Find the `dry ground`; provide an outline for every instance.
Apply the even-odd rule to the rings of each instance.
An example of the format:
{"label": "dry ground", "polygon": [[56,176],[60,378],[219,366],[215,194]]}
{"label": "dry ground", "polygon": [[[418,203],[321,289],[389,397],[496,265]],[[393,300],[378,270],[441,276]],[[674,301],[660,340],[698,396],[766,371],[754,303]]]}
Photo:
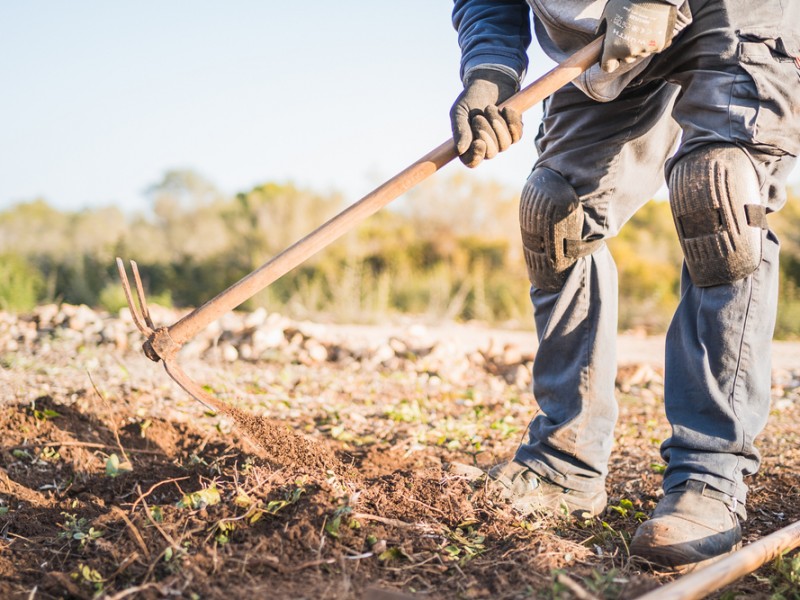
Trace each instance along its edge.
{"label": "dry ground", "polygon": [[[186,370],[233,406],[230,415],[212,414],[176,387],[163,371],[123,340],[136,340],[127,322],[122,339],[103,330],[89,339],[75,335],[72,325],[49,326],[34,318],[30,330],[4,346],[0,381],[0,598],[380,598],[379,589],[421,598],[574,598],[576,588],[596,598],[633,598],[672,578],[629,559],[628,539],[657,502],[662,465],[657,446],[669,433],[663,410],[660,362],[653,357],[622,365],[617,383],[621,412],[608,487],[611,507],[603,517],[579,521],[519,518],[468,481],[447,471],[449,462],[489,465],[511,455],[535,406],[524,377],[532,358],[490,332],[481,332],[486,345],[472,344],[476,330],[451,328],[438,346],[383,336],[385,331],[357,329],[377,344],[355,349],[355,329],[339,339],[282,328],[287,343],[255,359],[234,358],[221,342],[198,358],[186,357]],[[759,444],[765,457],[762,471],[752,479],[746,537],[750,541],[800,518],[800,361],[792,362],[798,346],[783,345],[787,362],[774,371],[772,418]],[[767,566],[719,594],[726,598],[797,598],[800,561],[795,553],[778,566]]]}

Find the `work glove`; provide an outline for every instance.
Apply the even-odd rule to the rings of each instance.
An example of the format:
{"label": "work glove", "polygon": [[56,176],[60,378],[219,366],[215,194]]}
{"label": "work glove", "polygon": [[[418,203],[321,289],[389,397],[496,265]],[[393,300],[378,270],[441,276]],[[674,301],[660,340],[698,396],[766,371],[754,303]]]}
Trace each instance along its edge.
{"label": "work glove", "polygon": [[602,70],[611,73],[619,67],[620,62],[631,63],[638,59],[661,51],[669,45],[672,39],[677,15],[677,7],[671,4],[656,0],[609,0],[605,7],[598,32],[605,33],[605,37],[600,62]]}
{"label": "work glove", "polygon": [[478,68],[470,73],[463,91],[456,100],[450,111],[451,124],[455,145],[461,161],[470,168],[474,168],[484,159],[490,159],[520,139],[522,134],[522,122],[520,112],[507,107],[500,110],[497,106],[514,94],[517,89],[517,80],[510,75],[494,69],[482,69]]}

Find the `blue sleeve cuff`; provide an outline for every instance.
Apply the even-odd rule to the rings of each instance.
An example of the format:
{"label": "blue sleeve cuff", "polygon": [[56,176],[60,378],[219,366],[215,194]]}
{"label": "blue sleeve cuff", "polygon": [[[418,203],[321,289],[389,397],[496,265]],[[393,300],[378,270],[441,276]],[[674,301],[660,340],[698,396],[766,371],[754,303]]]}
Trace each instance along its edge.
{"label": "blue sleeve cuff", "polygon": [[459,44],[462,50],[461,69],[461,80],[470,70],[483,65],[498,65],[513,72],[519,82],[523,77],[528,65],[527,49],[531,42],[530,9],[526,0],[454,0],[453,23],[458,33]]}

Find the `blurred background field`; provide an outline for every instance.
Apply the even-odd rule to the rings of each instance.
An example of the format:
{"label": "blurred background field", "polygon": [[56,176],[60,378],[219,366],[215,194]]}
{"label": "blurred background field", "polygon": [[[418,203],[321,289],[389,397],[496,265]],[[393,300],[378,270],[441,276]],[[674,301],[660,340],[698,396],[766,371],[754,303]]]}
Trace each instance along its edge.
{"label": "blurred background field", "polygon": [[[26,312],[39,303],[62,302],[115,310],[124,304],[113,261],[117,255],[139,261],[151,300],[173,308],[199,305],[450,136],[448,111],[461,88],[458,39],[451,22],[452,3],[412,0],[402,3],[326,2],[274,3],[245,0],[228,5],[202,0],[186,5],[145,0],[131,4],[85,0],[77,7],[53,0],[36,3],[6,3],[0,7],[0,132],[0,310]],[[538,105],[525,115],[526,133],[521,142],[473,172],[454,164],[249,301],[245,308],[264,307],[291,317],[343,322],[378,323],[402,314],[433,321],[476,321],[530,330],[533,325],[517,224],[517,197],[536,155],[533,139],[542,109]],[[678,300],[679,250],[663,188],[611,245],[621,271],[620,329],[662,333]],[[777,337],[800,338],[800,169],[794,169],[788,206],[769,220],[783,242],[781,301]],[[526,84],[554,65],[533,43]]]}
{"label": "blurred background field", "polygon": [[[13,204],[0,212],[0,309],[23,313],[42,303],[67,302],[115,311],[125,305],[114,262],[115,255],[137,260],[152,301],[166,306],[183,307],[200,305],[335,214],[352,200],[286,183],[270,182],[236,194],[225,194],[196,171],[170,171],[147,190],[148,205],[138,212],[125,212],[114,206],[59,210],[42,198]],[[493,325],[533,327],[517,222],[518,192],[498,183],[455,173],[436,177],[378,214],[249,301],[243,308],[263,307],[297,318],[356,323],[375,323],[408,313],[429,321],[480,321]],[[680,251],[667,202],[654,200],[646,205],[610,244],[620,275],[620,330],[663,333],[679,298]],[[796,190],[790,189],[787,207],[769,218],[782,243],[780,306],[776,337],[786,339],[800,338],[800,208]]]}

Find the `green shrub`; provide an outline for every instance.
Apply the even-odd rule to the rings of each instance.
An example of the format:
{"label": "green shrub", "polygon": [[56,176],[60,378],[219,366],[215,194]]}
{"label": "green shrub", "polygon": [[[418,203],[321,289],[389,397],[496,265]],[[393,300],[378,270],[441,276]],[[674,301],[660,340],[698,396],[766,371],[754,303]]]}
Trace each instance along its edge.
{"label": "green shrub", "polygon": [[44,288],[44,282],[40,272],[23,257],[7,253],[0,255],[0,309],[13,312],[26,312],[32,310],[41,299],[41,294]]}

